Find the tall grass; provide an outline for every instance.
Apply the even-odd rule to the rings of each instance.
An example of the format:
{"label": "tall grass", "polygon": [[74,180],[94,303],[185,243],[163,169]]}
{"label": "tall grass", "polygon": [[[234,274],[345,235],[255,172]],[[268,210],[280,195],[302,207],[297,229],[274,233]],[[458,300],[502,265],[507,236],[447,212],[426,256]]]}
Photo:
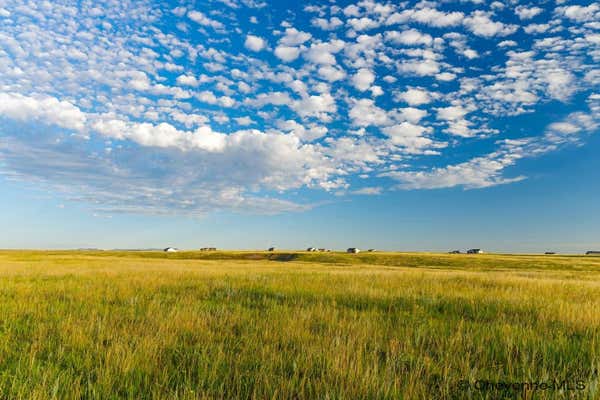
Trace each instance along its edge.
{"label": "tall grass", "polygon": [[[160,253],[5,252],[0,253],[0,398],[31,399],[129,398],[136,399],[349,399],[514,398],[599,398],[598,373],[600,362],[600,258],[511,256],[461,256],[410,254],[371,254],[357,257],[338,254],[300,254],[283,259],[264,253],[180,253],[166,256]],[[503,382],[580,381],[585,384],[585,390],[529,390],[500,388],[485,390],[466,387],[462,380]]]}

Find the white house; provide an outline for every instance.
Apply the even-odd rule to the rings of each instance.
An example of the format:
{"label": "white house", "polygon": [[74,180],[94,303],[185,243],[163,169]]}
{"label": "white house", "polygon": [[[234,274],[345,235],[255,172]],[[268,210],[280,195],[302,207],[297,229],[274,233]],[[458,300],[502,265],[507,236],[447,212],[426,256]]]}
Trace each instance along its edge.
{"label": "white house", "polygon": [[168,247],[164,249],[164,252],[178,252],[178,249],[176,248],[170,247]]}
{"label": "white house", "polygon": [[347,251],[347,253],[351,253],[356,254],[360,253],[360,249],[356,248],[348,248]]}

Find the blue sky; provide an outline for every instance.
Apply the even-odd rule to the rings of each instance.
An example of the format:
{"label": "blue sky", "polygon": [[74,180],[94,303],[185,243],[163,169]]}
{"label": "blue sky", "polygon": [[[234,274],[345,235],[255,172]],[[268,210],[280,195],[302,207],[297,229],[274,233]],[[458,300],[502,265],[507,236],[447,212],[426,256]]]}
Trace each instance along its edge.
{"label": "blue sky", "polygon": [[247,0],[182,1],[0,1],[0,225],[0,247],[24,248],[215,246],[229,248],[371,247],[402,250],[445,250],[472,247],[514,252],[547,251],[579,252],[600,247],[599,123],[600,119],[600,6],[594,2],[385,1],[306,2]]}

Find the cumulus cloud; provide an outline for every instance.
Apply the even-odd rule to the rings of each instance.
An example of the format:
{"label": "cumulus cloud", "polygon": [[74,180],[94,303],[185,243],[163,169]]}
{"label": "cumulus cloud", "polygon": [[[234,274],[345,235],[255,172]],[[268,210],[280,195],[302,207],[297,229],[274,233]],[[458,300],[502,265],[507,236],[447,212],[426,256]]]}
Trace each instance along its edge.
{"label": "cumulus cloud", "polygon": [[266,42],[263,38],[253,35],[247,35],[246,38],[244,45],[246,48],[254,52],[258,52],[266,48]]}
{"label": "cumulus cloud", "polygon": [[527,20],[532,18],[536,16],[542,12],[544,10],[539,7],[534,7],[518,6],[515,8],[515,12],[521,20]]}
{"label": "cumulus cloud", "polygon": [[216,29],[220,29],[224,27],[222,23],[212,19],[208,17],[202,12],[195,10],[191,10],[193,11],[189,11],[187,15],[189,19],[201,25],[211,27]]}
{"label": "cumulus cloud", "polygon": [[494,153],[487,156],[475,158],[469,161],[441,168],[435,168],[430,171],[395,171],[383,174],[385,176],[390,177],[400,182],[399,186],[404,189],[435,189],[448,188],[458,186],[463,186],[470,189],[481,188],[517,182],[525,179],[524,175],[511,178],[505,178],[502,173],[504,169],[514,164],[521,157],[515,156],[511,156],[503,153]]}
{"label": "cumulus cloud", "polygon": [[383,126],[389,124],[389,118],[386,111],[377,106],[376,106],[374,101],[370,99],[360,99],[354,103],[349,113],[350,117],[357,126]]}
{"label": "cumulus cloud", "polygon": [[194,87],[199,85],[199,83],[197,79],[192,75],[181,75],[177,77],[176,82],[180,85],[188,86],[192,86]]}
{"label": "cumulus cloud", "polygon": [[426,148],[432,145],[434,142],[423,134],[432,132],[432,128],[425,127],[408,122],[402,122],[402,123],[383,128],[382,131],[390,137],[392,143],[407,148],[409,153],[418,153],[421,149]]}
{"label": "cumulus cloud", "polygon": [[385,34],[386,39],[398,44],[409,45],[431,45],[433,38],[428,34],[424,34],[415,29],[409,29],[401,32],[395,31],[389,31]]}
{"label": "cumulus cloud", "polygon": [[426,7],[415,11],[411,16],[412,19],[418,22],[429,25],[435,27],[448,27],[455,26],[459,25],[464,17],[464,14],[461,12],[442,12],[438,10],[429,8]]}
{"label": "cumulus cloud", "polygon": [[600,11],[600,6],[596,2],[587,6],[575,5],[563,7],[558,8],[557,11],[572,20],[580,22],[584,22],[591,21],[597,18]]}
{"label": "cumulus cloud", "polygon": [[[302,210],[305,206],[275,198],[270,194],[306,187],[329,191],[377,193],[391,188],[486,187],[522,179],[507,173],[520,159],[559,150],[566,145],[581,144],[598,128],[598,99],[593,94],[600,81],[597,28],[600,10],[597,5],[517,5],[513,12],[499,3],[472,2],[468,7],[460,4],[406,3],[363,1],[341,7],[333,5],[308,6],[282,20],[265,14],[265,2],[220,1],[226,12],[210,7],[201,11],[188,6],[112,0],[106,3],[28,2],[26,8],[16,2],[3,2],[0,9],[0,173],[14,178],[80,191],[71,195],[112,210],[135,211],[136,204],[153,213],[174,211],[194,214],[217,208],[236,210]],[[553,121],[536,133],[510,128],[516,115],[540,113],[549,102],[556,102],[569,115]],[[251,7],[253,34],[241,33]],[[493,129],[500,117],[508,129]],[[353,187],[356,178],[366,179],[359,190]],[[527,38],[509,37],[519,29]],[[375,186],[366,177],[380,177]]]}
{"label": "cumulus cloud", "polygon": [[330,65],[326,65],[319,68],[318,72],[320,76],[330,82],[338,81],[344,79],[347,75],[343,69],[334,67]]}
{"label": "cumulus cloud", "polygon": [[320,18],[315,18],[311,20],[312,25],[313,25],[327,31],[334,30],[342,26],[343,25],[343,21],[337,17],[331,17],[330,19]]}
{"label": "cumulus cloud", "polygon": [[509,35],[515,32],[519,28],[515,25],[506,24],[497,21],[493,21],[488,13],[481,11],[475,11],[464,19],[464,23],[467,28],[476,35],[484,37],[503,36]]}
{"label": "cumulus cloud", "polygon": [[358,31],[362,31],[374,29],[380,26],[380,23],[377,21],[367,17],[363,17],[361,18],[350,18],[347,22],[354,30]]}
{"label": "cumulus cloud", "polygon": [[279,43],[284,46],[297,46],[302,44],[311,39],[312,35],[309,33],[297,30],[297,29],[292,27],[285,30],[285,35],[280,39]]}
{"label": "cumulus cloud", "polygon": [[79,108],[67,101],[57,99],[53,97],[45,96],[34,97],[26,96],[16,93],[4,93],[0,92],[0,115],[9,118],[20,121],[37,120],[45,124],[53,124],[64,128],[76,130],[83,130],[87,119],[86,116]]}
{"label": "cumulus cloud", "polygon": [[299,57],[300,53],[300,49],[296,47],[284,46],[281,45],[276,47],[274,54],[280,59],[285,62],[290,62],[295,60]]}
{"label": "cumulus cloud", "polygon": [[306,59],[311,62],[317,64],[336,64],[337,61],[334,55],[344,48],[344,42],[340,40],[335,40],[335,41],[323,43],[313,43],[308,50],[305,55]]}
{"label": "cumulus cloud", "polygon": [[430,96],[428,91],[422,89],[416,88],[411,88],[404,92],[399,93],[397,96],[398,99],[407,103],[410,105],[418,106],[419,105],[428,104],[431,100]]}
{"label": "cumulus cloud", "polygon": [[372,71],[365,68],[361,68],[352,78],[352,82],[355,88],[360,91],[365,91],[370,88],[375,80],[375,76]]}
{"label": "cumulus cloud", "polygon": [[325,126],[313,125],[307,127],[293,120],[279,121],[277,127],[283,131],[290,133],[304,141],[313,141],[317,139],[321,138],[327,134],[328,130]]}

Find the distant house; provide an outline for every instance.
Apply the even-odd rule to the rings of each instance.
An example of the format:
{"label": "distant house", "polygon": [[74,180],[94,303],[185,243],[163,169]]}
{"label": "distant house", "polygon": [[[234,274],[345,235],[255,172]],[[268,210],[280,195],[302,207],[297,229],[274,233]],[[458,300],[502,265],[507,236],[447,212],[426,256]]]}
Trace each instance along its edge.
{"label": "distant house", "polygon": [[467,252],[467,254],[483,254],[483,250],[479,249],[469,249]]}
{"label": "distant house", "polygon": [[267,250],[270,252],[274,252],[275,251],[275,247],[271,247]]}
{"label": "distant house", "polygon": [[376,249],[368,249],[368,252],[376,252]]}
{"label": "distant house", "polygon": [[557,253],[549,251],[544,253],[546,254],[544,255],[554,255]]}
{"label": "distant house", "polygon": [[587,250],[586,255],[600,255],[600,251],[588,251]]}
{"label": "distant house", "polygon": [[360,253],[360,250],[357,248],[348,248],[347,251],[347,253],[351,253],[356,254]]}
{"label": "distant house", "polygon": [[461,254],[461,251],[459,250],[452,250],[454,251],[450,251],[449,254]]}
{"label": "distant house", "polygon": [[165,252],[177,252],[180,251],[176,248],[170,247],[168,247],[163,250]]}
{"label": "distant house", "polygon": [[318,249],[314,247],[310,247],[305,250],[308,252],[316,252],[317,250]]}
{"label": "distant house", "polygon": [[214,247],[203,247],[205,248],[201,248],[200,251],[214,251],[218,250]]}

